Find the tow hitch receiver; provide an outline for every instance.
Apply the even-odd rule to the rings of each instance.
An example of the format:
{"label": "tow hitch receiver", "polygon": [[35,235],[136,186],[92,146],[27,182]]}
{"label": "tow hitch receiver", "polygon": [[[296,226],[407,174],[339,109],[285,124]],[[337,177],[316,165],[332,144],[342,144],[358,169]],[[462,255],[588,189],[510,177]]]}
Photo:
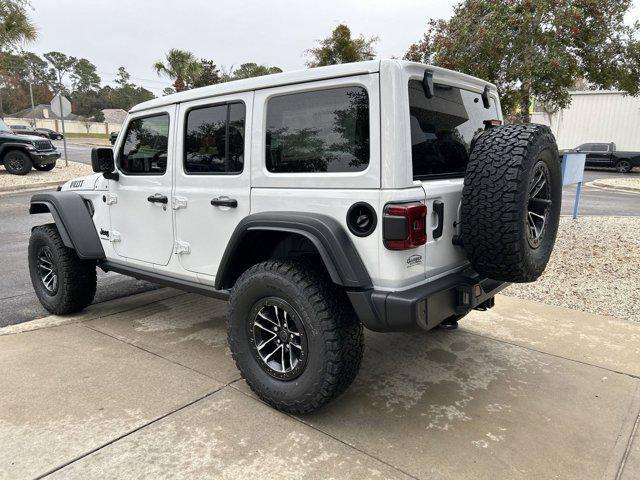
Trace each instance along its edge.
{"label": "tow hitch receiver", "polygon": [[462,314],[472,309],[482,310],[486,310],[493,307],[495,303],[494,297],[496,293],[509,285],[499,281],[486,279],[481,282],[469,285],[460,285],[456,288],[457,296],[456,314]]}

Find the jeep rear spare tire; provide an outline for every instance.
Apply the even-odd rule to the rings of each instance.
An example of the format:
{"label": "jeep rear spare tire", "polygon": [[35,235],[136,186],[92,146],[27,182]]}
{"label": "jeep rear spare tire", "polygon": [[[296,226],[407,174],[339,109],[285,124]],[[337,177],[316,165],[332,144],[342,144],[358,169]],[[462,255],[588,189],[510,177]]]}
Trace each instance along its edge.
{"label": "jeep rear spare tire", "polygon": [[499,126],[489,129],[477,137],[473,145],[465,176],[461,207],[462,241],[467,257],[476,271],[482,275],[498,280],[512,282],[534,282],[545,269],[554,245],[559,222],[562,189],[561,167],[555,138],[547,126],[529,124]]}

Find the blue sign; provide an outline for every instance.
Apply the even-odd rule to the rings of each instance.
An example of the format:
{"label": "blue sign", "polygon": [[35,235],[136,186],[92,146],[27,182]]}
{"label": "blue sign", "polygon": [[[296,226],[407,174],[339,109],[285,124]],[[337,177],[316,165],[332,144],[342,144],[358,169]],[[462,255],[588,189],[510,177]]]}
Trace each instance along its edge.
{"label": "blue sign", "polygon": [[582,153],[566,153],[563,155],[562,166],[562,170],[563,186],[568,185],[577,184],[576,195],[574,203],[573,215],[573,219],[577,219],[577,215],[585,165],[586,159],[586,154]]}

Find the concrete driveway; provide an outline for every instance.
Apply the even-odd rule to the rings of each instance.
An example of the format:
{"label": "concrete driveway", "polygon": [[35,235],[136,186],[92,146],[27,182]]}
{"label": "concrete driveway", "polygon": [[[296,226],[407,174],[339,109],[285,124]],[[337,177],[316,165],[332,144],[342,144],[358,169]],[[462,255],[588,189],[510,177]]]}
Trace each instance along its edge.
{"label": "concrete driveway", "polygon": [[260,479],[281,478],[487,478],[640,479],[640,440],[637,433],[640,408],[640,325],[500,296],[491,312],[470,314],[458,330],[408,334],[367,334],[365,359],[359,377],[346,394],[319,412],[299,418],[276,412],[256,399],[241,380],[226,346],[224,323],[225,303],[168,289],[161,289],[96,305],[74,318],[51,317],[0,329],[0,478],[240,478]]}

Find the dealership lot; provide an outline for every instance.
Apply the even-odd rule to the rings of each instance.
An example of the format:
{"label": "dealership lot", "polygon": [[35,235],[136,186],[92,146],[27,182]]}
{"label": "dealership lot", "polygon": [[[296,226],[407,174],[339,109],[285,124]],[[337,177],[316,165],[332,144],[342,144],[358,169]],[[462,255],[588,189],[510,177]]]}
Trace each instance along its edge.
{"label": "dealership lot", "polygon": [[357,380],[344,396],[316,414],[295,418],[275,411],[256,400],[239,376],[226,345],[224,303],[163,288],[99,304],[74,317],[50,317],[0,329],[0,359],[5,374],[0,378],[0,444],[0,478],[32,478],[50,474],[53,478],[138,477],[190,478],[208,476],[223,478],[609,478],[634,479],[640,474],[640,440],[636,439],[640,399],[640,324],[499,296],[496,307],[486,314],[474,312],[456,332],[438,330],[425,333],[379,334],[367,332],[364,365]]}

